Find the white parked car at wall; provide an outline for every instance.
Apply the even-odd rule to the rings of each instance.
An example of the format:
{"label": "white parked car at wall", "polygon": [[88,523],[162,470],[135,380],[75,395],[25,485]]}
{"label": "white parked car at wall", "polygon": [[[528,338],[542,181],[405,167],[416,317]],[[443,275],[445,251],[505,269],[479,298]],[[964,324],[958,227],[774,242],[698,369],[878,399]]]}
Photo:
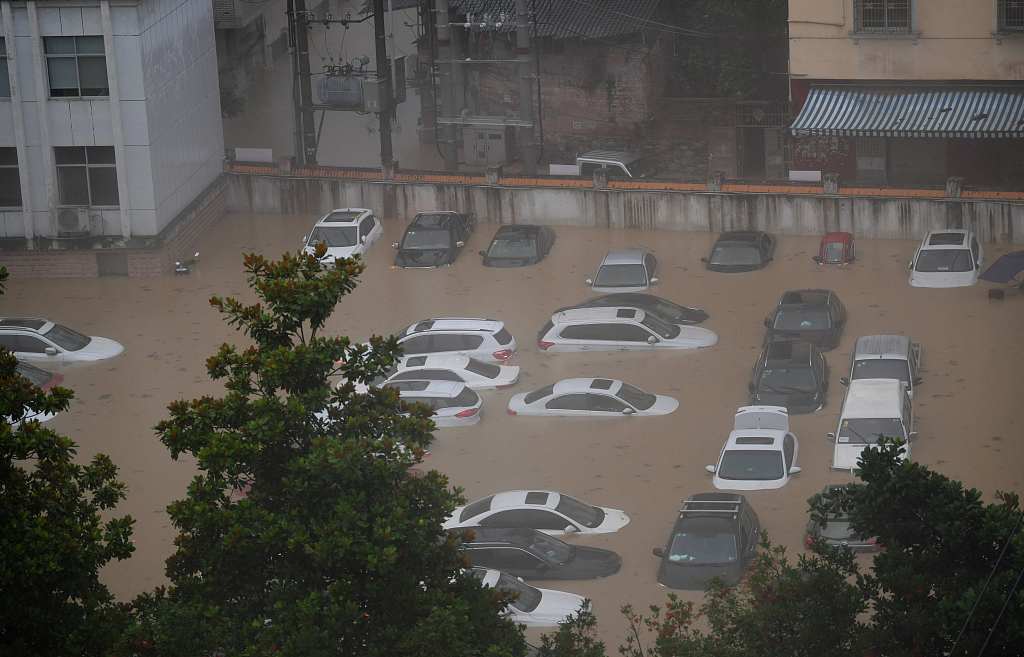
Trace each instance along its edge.
{"label": "white parked car at wall", "polygon": [[124,351],[124,347],[119,343],[107,338],[83,335],[67,327],[43,318],[26,318],[0,317],[0,346],[12,352],[20,360],[55,363],[92,362],[116,357]]}
{"label": "white parked car at wall", "polygon": [[514,623],[530,627],[555,627],[580,609],[584,601],[582,596],[561,591],[533,587],[519,578],[497,570],[473,566],[471,573],[482,581],[483,586],[515,594],[515,599],[510,602],[505,612]]}
{"label": "white parked car at wall", "polygon": [[413,379],[442,380],[464,383],[469,389],[478,390],[507,387],[516,384],[521,369],[517,366],[498,365],[461,355],[419,355],[402,357],[397,364],[397,371],[387,379],[388,383],[396,381]]}
{"label": "white parked car at wall", "polygon": [[594,278],[585,280],[594,292],[639,292],[650,288],[660,282],[656,276],[657,260],[651,252],[645,249],[626,249],[609,251],[603,260]]}
{"label": "white parked car at wall", "polygon": [[385,386],[399,391],[400,400],[407,402],[424,404],[434,410],[432,419],[438,428],[471,426],[479,423],[482,401],[478,394],[464,384],[450,381],[410,380],[403,380],[385,384]]}
{"label": "white parked car at wall", "polygon": [[503,363],[510,359],[517,348],[515,339],[507,330],[501,321],[479,318],[463,318],[444,317],[427,319],[416,322],[401,330],[397,335],[399,344],[402,348],[404,356],[429,355],[463,355],[490,362]]}
{"label": "white parked car at wall", "polygon": [[383,233],[380,222],[368,208],[340,208],[332,211],[318,220],[309,235],[304,238],[304,249],[308,254],[313,254],[318,243],[324,243],[327,248],[324,260],[331,261],[337,258],[345,258],[364,254]]}
{"label": "white parked car at wall", "polygon": [[908,266],[910,271],[909,282],[912,287],[946,288],[970,286],[975,284],[982,270],[983,250],[974,232],[969,230],[952,230],[930,231],[921,242]]}
{"label": "white parked car at wall", "polygon": [[610,418],[635,415],[639,416],[664,415],[674,412],[679,406],[678,401],[671,397],[648,393],[620,380],[605,378],[575,378],[563,380],[531,392],[514,395],[508,403],[508,413],[512,415],[599,417]]}
{"label": "white parked car at wall", "polygon": [[717,465],[709,465],[705,468],[713,474],[713,484],[719,490],[767,490],[780,488],[788,482],[791,476],[799,473],[801,469],[795,465],[799,448],[797,438],[790,432],[788,413],[784,407],[772,406],[749,406],[739,408],[734,418],[734,427],[721,451]]}
{"label": "white parked car at wall", "polygon": [[614,533],[629,523],[629,517],[621,510],[594,506],[558,492],[539,490],[513,490],[497,493],[456,508],[443,525],[445,529],[475,526],[534,529],[552,535],[571,533],[591,534]]}
{"label": "white parked car at wall", "polygon": [[622,307],[600,307],[596,308],[575,308],[556,312],[538,334],[538,347],[543,351],[589,351],[691,349],[713,346],[718,340],[718,336],[708,329],[696,326],[671,324],[654,315],[636,308]]}

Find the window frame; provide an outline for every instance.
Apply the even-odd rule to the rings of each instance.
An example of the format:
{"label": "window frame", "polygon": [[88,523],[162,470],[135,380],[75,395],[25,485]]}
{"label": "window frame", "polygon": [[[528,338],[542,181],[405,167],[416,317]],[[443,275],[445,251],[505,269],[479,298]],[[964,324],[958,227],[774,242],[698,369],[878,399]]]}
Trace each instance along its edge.
{"label": "window frame", "polygon": [[[12,93],[10,85],[10,75],[8,66],[9,58],[7,51],[6,41],[5,37],[0,36],[0,67],[3,67],[0,70],[0,99],[10,100],[12,97]],[[6,85],[6,91],[4,88]]]}
{"label": "window frame", "polygon": [[[995,0],[996,18],[996,33],[1002,35],[1024,35],[1024,1],[1020,0]],[[1019,24],[1011,24],[1007,21],[1008,9],[1007,4],[1014,3],[1016,12],[1019,12]]]}
{"label": "window frame", "polygon": [[[916,20],[916,0],[852,0],[853,8],[853,35],[860,37],[866,36],[885,37],[911,36],[915,35]],[[880,12],[884,25],[880,27],[869,26],[865,28],[864,21],[864,3],[870,3],[880,5],[876,10]],[[906,25],[894,27],[889,24],[891,5],[906,2]]]}
{"label": "window frame", "polygon": [[[110,98],[110,81],[106,66],[107,58],[107,46],[103,35],[84,34],[82,35],[48,35],[42,37],[43,41],[42,46],[46,67],[47,98],[60,100],[106,98]],[[55,60],[66,60],[73,59],[75,63],[76,84],[78,93],[74,95],[53,95],[54,89],[50,75],[50,61]],[[81,58],[92,59],[102,59],[107,93],[83,95],[81,68]],[[74,53],[52,53],[47,51],[47,44],[49,39],[71,39],[74,46]],[[80,53],[78,38],[99,38],[103,46],[103,53]]]}
{"label": "window frame", "polygon": [[[57,183],[58,207],[82,207],[115,209],[120,207],[120,194],[116,160],[116,149],[112,146],[53,146],[55,175]],[[80,203],[65,200],[61,195],[60,173],[62,169],[74,169],[77,168],[85,169],[85,176],[86,192],[89,200],[85,206]],[[113,204],[95,202],[91,171],[95,169],[105,169],[113,171],[114,185],[113,191],[117,202]],[[67,163],[61,164],[57,162],[57,153],[59,149],[82,149],[85,161],[81,163]],[[112,162],[89,163],[89,150],[99,148],[110,148]]]}
{"label": "window frame", "polygon": [[[0,147],[0,150],[8,150],[14,153],[14,164],[3,164],[3,158],[0,158],[0,170],[6,173],[12,170],[17,183],[16,187],[17,195],[17,205],[0,203],[0,208],[20,209],[24,207],[21,191],[20,162],[18,158],[17,147],[12,146],[8,147]],[[6,66],[6,60],[2,64]]]}

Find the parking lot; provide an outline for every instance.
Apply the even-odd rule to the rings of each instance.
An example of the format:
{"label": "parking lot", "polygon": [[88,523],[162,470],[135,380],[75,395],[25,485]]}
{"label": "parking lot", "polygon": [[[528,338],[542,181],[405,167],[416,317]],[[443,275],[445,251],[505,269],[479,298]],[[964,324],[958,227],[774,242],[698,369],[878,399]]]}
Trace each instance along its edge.
{"label": "parking lot", "polygon": [[[389,220],[382,239],[370,251],[362,284],[338,309],[327,330],[357,338],[395,332],[419,318],[450,315],[501,318],[520,344],[510,363],[523,367],[518,386],[484,393],[483,419],[475,428],[441,430],[425,465],[444,471],[472,499],[500,490],[530,487],[563,491],[590,503],[626,510],[632,522],[617,534],[567,539],[614,550],[624,557],[621,572],[607,579],[549,584],[592,598],[602,623],[601,634],[613,650],[624,633],[618,607],[626,602],[642,608],[664,599],[650,548],[664,544],[681,497],[713,489],[704,465],[715,462],[737,407],[746,404],[747,381],[761,345],[764,318],[786,288],[819,287],[835,289],[850,313],[840,347],[826,354],[831,370],[828,404],[817,413],[792,417],[803,472],[781,490],[747,494],[772,540],[795,552],[801,551],[807,498],[828,483],[852,480],[848,474],[830,472],[831,446],[824,434],[834,431],[844,389],[839,383],[857,335],[904,332],[924,345],[924,381],[914,397],[919,436],[913,447],[914,459],[986,492],[1022,489],[1024,456],[1019,409],[1024,296],[1010,291],[1004,301],[988,301],[984,284],[960,289],[910,289],[905,266],[916,244],[905,241],[859,241],[857,262],[845,269],[821,268],[810,260],[817,250],[817,238],[780,236],[775,261],[762,271],[739,274],[707,273],[700,264],[714,237],[703,233],[631,232],[559,227],[552,254],[538,266],[495,270],[482,267],[476,251],[485,248],[496,227],[481,224],[453,267],[436,270],[393,270],[390,243],[399,237],[405,221]],[[163,507],[182,494],[194,471],[189,463],[174,463],[151,431],[172,399],[218,393],[205,374],[204,362],[220,342],[239,340],[206,302],[212,294],[248,296],[240,254],[251,249],[271,256],[299,248],[315,217],[230,215],[205,238],[199,263],[190,275],[149,280],[13,280],[0,304],[2,314],[39,314],[86,333],[114,338],[126,346],[126,354],[111,362],[62,370],[78,398],[51,426],[77,440],[83,460],[100,450],[114,457],[130,495],[118,510],[135,516],[136,556],[111,567],[105,577],[116,594],[126,598],[160,584],[174,536]],[[584,284],[608,249],[639,245],[651,247],[659,258],[661,284],[653,292],[679,303],[703,307],[711,314],[703,325],[720,335],[716,347],[681,353],[540,353],[535,345],[535,335],[552,310],[590,297]],[[510,395],[575,375],[620,378],[645,390],[678,398],[681,407],[672,415],[604,420],[508,416],[504,409]],[[986,262],[1010,249],[986,246]]]}

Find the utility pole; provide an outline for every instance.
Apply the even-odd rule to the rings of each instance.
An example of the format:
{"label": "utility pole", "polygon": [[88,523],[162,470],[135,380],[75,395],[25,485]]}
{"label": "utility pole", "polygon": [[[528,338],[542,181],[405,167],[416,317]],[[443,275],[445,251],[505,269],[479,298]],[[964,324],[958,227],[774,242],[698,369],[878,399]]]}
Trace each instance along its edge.
{"label": "utility pole", "polygon": [[291,36],[293,59],[293,98],[295,129],[295,149],[297,162],[301,165],[317,164],[317,139],[312,100],[307,23],[307,15],[305,0],[288,0],[288,25]]}
{"label": "utility pole", "polygon": [[519,118],[528,125],[519,128],[518,133],[524,172],[528,175],[534,175],[536,171],[537,159],[535,151],[533,98],[534,76],[530,35],[532,27],[530,14],[527,5],[527,0],[516,0],[517,20],[516,43],[516,53],[518,62],[519,92]]}
{"label": "utility pole", "polygon": [[[434,22],[437,38],[441,83],[441,116],[448,117],[455,117],[455,83],[454,66],[452,62],[453,54],[451,44],[451,28],[449,24],[449,13],[448,0],[436,0]],[[451,171],[458,171],[458,165],[456,135],[456,126],[452,124],[444,124],[441,129],[441,151],[444,161],[445,169]]]}
{"label": "utility pole", "polygon": [[392,86],[388,56],[384,15],[384,0],[374,0],[374,30],[375,34],[377,79],[380,83],[381,101],[381,110],[378,114],[380,147],[382,168],[387,176],[396,168],[392,151],[391,130],[391,114],[393,110],[393,101]]}

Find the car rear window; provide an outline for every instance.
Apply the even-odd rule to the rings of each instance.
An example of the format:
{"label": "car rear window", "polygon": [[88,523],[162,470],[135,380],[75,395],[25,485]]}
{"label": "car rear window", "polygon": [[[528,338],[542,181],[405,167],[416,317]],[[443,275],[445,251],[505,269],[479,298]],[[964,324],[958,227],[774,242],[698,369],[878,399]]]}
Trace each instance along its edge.
{"label": "car rear window", "polygon": [[475,406],[479,401],[479,397],[476,392],[468,388],[464,388],[462,392],[454,398],[451,401],[447,406],[456,407],[468,407]]}
{"label": "car rear window", "polygon": [[504,327],[497,331],[494,335],[495,340],[501,345],[505,345],[512,341],[512,337],[511,335]]}
{"label": "car rear window", "polygon": [[460,523],[489,510],[494,496],[488,496],[467,505],[459,517]]}
{"label": "car rear window", "polygon": [[471,358],[466,366],[467,370],[475,374],[491,379],[496,378],[500,373],[500,367],[492,364],[482,362]]}
{"label": "car rear window", "polygon": [[524,398],[524,403],[528,404],[553,394],[553,389],[554,385],[553,384],[528,393]]}
{"label": "car rear window", "polygon": [[540,331],[537,336],[538,340],[542,339],[553,327],[553,322],[549,320],[544,325]]}

